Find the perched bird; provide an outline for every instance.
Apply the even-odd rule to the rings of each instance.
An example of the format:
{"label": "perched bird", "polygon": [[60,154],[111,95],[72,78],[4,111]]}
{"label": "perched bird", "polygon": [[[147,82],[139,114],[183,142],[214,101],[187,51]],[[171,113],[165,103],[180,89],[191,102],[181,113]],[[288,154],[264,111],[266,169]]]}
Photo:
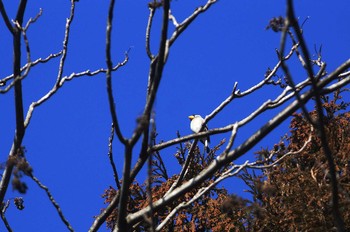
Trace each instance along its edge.
{"label": "perched bird", "polygon": [[[204,123],[204,119],[199,115],[191,115],[187,118],[189,118],[191,122],[190,121],[190,126],[191,130],[195,133],[199,133],[199,132],[203,131],[207,131],[208,129],[206,125],[203,128],[202,127],[203,123]],[[208,154],[210,151],[209,145],[210,139],[208,135],[206,138],[201,138],[200,140],[204,145],[207,152]],[[200,129],[202,128],[202,130]]]}

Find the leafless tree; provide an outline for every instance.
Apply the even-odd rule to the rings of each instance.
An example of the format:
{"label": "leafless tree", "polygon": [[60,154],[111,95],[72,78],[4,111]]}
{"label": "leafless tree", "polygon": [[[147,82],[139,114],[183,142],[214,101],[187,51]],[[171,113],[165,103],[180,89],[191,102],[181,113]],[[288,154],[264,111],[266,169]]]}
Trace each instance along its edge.
{"label": "leafless tree", "polygon": [[[172,14],[170,0],[152,1],[148,4],[149,10],[149,17],[145,38],[146,50],[149,60],[148,84],[145,105],[132,136],[127,138],[121,129],[114,97],[112,75],[128,62],[128,52],[126,52],[124,60],[114,66],[111,54],[113,15],[116,11],[115,0],[110,0],[106,30],[106,67],[93,71],[88,70],[64,76],[63,72],[68,52],[71,25],[73,22],[77,0],[71,0],[70,14],[66,22],[62,50],[32,61],[29,42],[26,34],[32,23],[39,19],[41,11],[27,22],[22,22],[27,5],[27,0],[21,0],[18,5],[17,15],[12,22],[8,16],[3,1],[0,0],[0,12],[8,31],[13,37],[13,74],[0,79],[0,94],[7,94],[12,88],[15,94],[16,126],[14,140],[2,176],[0,186],[0,201],[5,202],[5,195],[15,168],[18,168],[35,181],[47,194],[68,229],[74,231],[47,187],[34,176],[31,168],[23,153],[22,142],[27,128],[31,121],[34,110],[55,95],[66,82],[82,76],[92,76],[105,73],[112,127],[109,146],[109,157],[114,176],[117,193],[107,208],[96,217],[89,231],[97,231],[114,209],[118,208],[118,216],[114,231],[127,231],[138,226],[139,222],[147,220],[146,215],[150,216],[158,210],[169,205],[181,196],[199,186],[215,174],[215,181],[209,185],[199,189],[193,198],[174,207],[164,221],[156,223],[150,220],[152,231],[160,231],[179,210],[185,208],[223,180],[234,175],[247,168],[262,169],[278,164],[283,157],[293,155],[299,151],[290,152],[278,158],[272,154],[267,158],[272,162],[267,166],[254,161],[241,164],[231,163],[246,153],[297,110],[301,109],[319,135],[329,165],[332,187],[334,220],[339,232],[344,230],[343,218],[338,210],[338,194],[336,174],[331,151],[328,145],[323,123],[323,112],[321,106],[321,96],[339,89],[350,83],[350,59],[329,73],[325,72],[326,64],[320,55],[316,60],[312,60],[299,22],[295,17],[292,0],[287,0],[287,11],[285,17],[273,18],[268,26],[273,30],[281,33],[280,47],[276,52],[278,60],[273,69],[268,70],[263,80],[244,91],[238,89],[239,83],[232,83],[233,87],[232,91],[205,119],[205,125],[223,110],[231,102],[245,97],[269,85],[274,85],[279,94],[274,100],[268,99],[245,118],[222,127],[180,137],[157,144],[152,143],[154,120],[152,114],[163,72],[173,45],[184,31],[199,17],[207,12],[212,5],[216,4],[218,0],[209,0],[203,5],[198,7],[182,22],[177,22],[176,15]],[[194,140],[186,155],[186,159],[176,181],[161,199],[155,201],[151,199],[148,206],[134,213],[128,213],[127,208],[130,185],[150,158],[164,149],[190,140]],[[32,103],[26,113],[23,107],[22,82],[29,74],[33,66],[45,63],[56,57],[60,59],[56,82],[40,99]],[[191,180],[184,181],[198,140],[203,136],[232,132],[226,147],[207,167]],[[236,135],[242,126],[247,125],[264,112],[276,108],[280,110],[245,141],[241,144],[233,146]],[[124,167],[119,177],[114,161],[112,144],[115,135],[124,148]],[[305,79],[296,83],[289,71],[289,58],[296,55],[305,71]],[[151,32],[154,16],[157,11],[162,13],[161,26],[158,49],[152,49],[150,45],[154,36]],[[309,118],[304,104],[314,100],[319,114],[316,118]],[[2,203],[1,217],[10,232],[11,226],[4,216],[9,203]],[[134,148],[137,143],[141,143],[141,149],[137,154]],[[280,79],[276,74],[280,69],[286,76]],[[26,54],[26,63],[22,65],[21,60],[22,54]],[[136,165],[132,165],[132,157],[137,157]],[[291,40],[292,47],[288,47],[286,40]],[[20,48],[23,39],[25,51]]]}

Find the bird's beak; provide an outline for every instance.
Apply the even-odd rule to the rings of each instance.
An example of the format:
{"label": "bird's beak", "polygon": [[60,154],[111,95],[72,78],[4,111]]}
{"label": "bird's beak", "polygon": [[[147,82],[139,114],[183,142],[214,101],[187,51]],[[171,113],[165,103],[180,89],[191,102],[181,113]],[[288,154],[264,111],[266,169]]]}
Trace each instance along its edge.
{"label": "bird's beak", "polygon": [[187,117],[191,120],[194,119],[194,115],[191,115]]}

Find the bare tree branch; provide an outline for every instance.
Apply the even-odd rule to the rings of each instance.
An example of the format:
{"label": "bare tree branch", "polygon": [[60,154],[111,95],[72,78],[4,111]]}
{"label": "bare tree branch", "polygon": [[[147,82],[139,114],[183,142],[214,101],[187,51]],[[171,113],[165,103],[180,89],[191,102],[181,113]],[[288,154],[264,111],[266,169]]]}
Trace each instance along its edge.
{"label": "bare tree branch", "polygon": [[[158,56],[153,60],[155,65],[150,65],[154,68],[152,73],[155,74],[150,76],[150,89],[147,96],[147,100],[144,111],[142,117],[139,122],[136,129],[133,134],[128,145],[126,145],[124,163],[123,176],[123,180],[118,207],[119,211],[118,218],[118,225],[113,231],[123,231],[127,230],[128,226],[125,219],[125,216],[129,186],[132,180],[130,177],[131,161],[132,151],[131,153],[132,148],[136,143],[141,135],[142,134],[144,135],[144,139],[142,143],[142,150],[147,151],[148,141],[148,136],[150,116],[153,105],[156,95],[161,79],[163,70],[166,60],[166,53],[168,25],[168,16],[169,12],[170,4],[169,0],[165,0],[163,3],[163,16],[161,36]],[[148,155],[144,157],[147,159]]]}
{"label": "bare tree branch", "polygon": [[[186,192],[202,183],[215,172],[231,162],[244,154],[248,151],[270,132],[280,124],[299,108],[300,108],[299,101],[295,100],[270,120],[243,143],[239,146],[224,156],[220,156],[214,161],[205,169],[197,176],[175,189],[170,193],[168,195],[153,203],[153,209],[157,210],[165,206]],[[317,88],[322,89],[333,80],[337,78],[339,74],[345,70],[350,67],[350,59],[339,68],[330,74],[322,80],[317,84]],[[129,224],[133,224],[137,222],[142,219],[142,215],[149,212],[149,206],[137,212],[128,215],[127,220]],[[301,95],[301,99],[303,103],[309,101],[314,95],[313,89],[308,90],[308,91]]]}
{"label": "bare tree branch", "polygon": [[[121,231],[129,229],[142,219],[148,222],[148,217],[161,208],[169,204],[183,194],[191,190],[202,183],[212,175],[248,151],[258,142],[310,99],[315,96],[315,89],[307,90],[311,83],[309,79],[285,87],[272,79],[287,60],[295,53],[302,65],[306,67],[308,60],[303,58],[298,48],[301,44],[296,42],[291,33],[289,34],[293,41],[293,45],[289,53],[284,57],[285,43],[281,48],[282,52],[278,55],[279,60],[274,69],[260,82],[242,93],[236,89],[237,82],[230,96],[224,101],[205,119],[205,124],[209,121],[234,99],[241,98],[269,84],[277,84],[284,90],[273,100],[267,100],[245,118],[239,121],[220,128],[216,128],[209,131],[177,138],[157,145],[149,145],[150,127],[151,114],[164,67],[169,53],[169,49],[178,37],[191,23],[198,15],[206,11],[216,1],[209,0],[205,5],[195,10],[193,14],[179,24],[171,13],[168,1],[159,2],[159,7],[163,6],[163,17],[160,44],[157,55],[153,55],[150,48],[151,30],[154,13],[158,8],[151,8],[146,29],[146,49],[147,55],[151,59],[146,102],[143,114],[138,118],[136,128],[130,139],[123,138],[124,144],[124,163],[122,188],[117,192],[108,206],[95,220],[89,231],[96,231],[111,213],[114,209],[118,209],[118,223],[113,231]],[[152,154],[172,145],[193,139],[194,141],[188,155],[186,162],[190,162],[191,151],[196,145],[197,140],[204,136],[227,132],[231,131],[230,141],[224,152],[196,177],[185,183],[174,185],[163,198],[155,202],[150,198],[149,206],[133,214],[129,214],[125,220],[130,185],[141,169]],[[242,144],[236,148],[232,150],[234,139],[239,128],[247,124],[266,111],[280,106],[295,96],[297,96],[297,100],[288,105]],[[347,61],[342,68],[323,78],[325,65],[321,67],[317,75],[320,82],[316,84],[321,94],[344,85],[350,81],[345,77],[340,84],[327,86],[332,81],[337,79],[350,66]],[[136,143],[141,143],[141,148],[136,165],[131,169],[132,151]],[[171,37],[167,40],[168,20],[173,22],[175,29]],[[244,168],[265,168],[269,166],[254,163],[245,163]],[[184,165],[178,183],[182,180],[186,173],[188,165]],[[237,169],[230,169],[231,173],[225,171],[221,176],[225,175],[229,177]],[[111,1],[110,7],[109,22],[114,8]],[[198,194],[202,194],[210,189],[201,189]],[[107,37],[107,44],[110,43],[110,33]],[[112,67],[111,58],[107,59]],[[111,24],[109,29],[107,25],[107,31],[112,29]],[[275,165],[282,160],[277,159]],[[149,196],[153,195],[149,192]]]}
{"label": "bare tree branch", "polygon": [[[66,82],[66,81],[70,81],[74,79],[75,78],[86,76],[93,76],[97,75],[101,73],[106,73],[107,71],[108,70],[102,68],[94,71],[87,70],[77,73],[73,73],[68,76],[63,77],[59,83],[59,85],[54,85],[52,89],[49,91],[42,97],[38,100],[30,104],[29,109],[28,109],[25,121],[25,126],[26,128],[29,124],[31,119],[35,108],[39,106],[51,98]],[[115,71],[126,64],[128,60],[128,57],[126,56],[125,60],[113,67],[112,70]]]}
{"label": "bare tree branch", "polygon": [[61,84],[64,65],[67,54],[68,49],[68,45],[70,28],[72,22],[74,18],[75,2],[76,1],[72,0],[71,1],[70,15],[66,22],[65,30],[65,34],[63,42],[63,48],[58,70],[58,74],[54,87],[45,95],[39,100],[31,104],[27,112],[26,118],[24,123],[26,128],[28,126],[34,110],[35,108],[43,103],[56,93],[58,89],[62,86]]}
{"label": "bare tree branch", "polygon": [[302,51],[306,61],[306,68],[307,72],[312,84],[312,87],[315,93],[315,99],[318,118],[317,121],[317,130],[319,134],[321,141],[322,147],[324,151],[328,162],[331,179],[332,187],[332,210],[335,223],[337,230],[341,232],[346,230],[345,229],[344,221],[341,214],[339,210],[338,185],[336,175],[336,171],[332,153],[330,148],[328,144],[328,140],[326,135],[324,123],[323,119],[324,117],[321,99],[320,95],[320,91],[318,88],[316,80],[313,73],[310,56],[305,42],[303,37],[301,33],[301,30],[294,14],[293,1],[289,0],[287,2],[287,14],[288,18],[291,22],[292,27],[294,27],[297,36],[299,40]]}
{"label": "bare tree branch", "polygon": [[11,34],[14,34],[14,31],[10,20],[7,14],[4,6],[2,0],[0,0],[0,12],[7,27]]}
{"label": "bare tree branch", "polygon": [[107,23],[106,36],[106,61],[108,69],[106,73],[107,89],[108,96],[111,114],[114,127],[119,140],[125,145],[124,156],[123,181],[120,189],[121,195],[119,203],[120,210],[118,215],[117,224],[117,228],[121,228],[121,230],[127,229],[126,227],[124,215],[126,211],[127,197],[128,190],[129,186],[129,177],[130,171],[129,171],[131,163],[132,148],[129,144],[128,140],[124,138],[121,132],[117,118],[113,94],[112,91],[111,70],[112,66],[111,51],[111,38],[112,28],[113,14],[115,2],[114,0],[111,0],[109,6]]}
{"label": "bare tree branch", "polygon": [[[217,114],[236,97],[236,98],[240,98],[247,95],[252,93],[261,88],[275,75],[278,69],[282,65],[280,60],[276,65],[266,77],[265,79],[247,90],[243,92],[237,90],[238,83],[235,83],[233,90],[228,98],[221,103],[211,114],[206,117],[204,125]],[[152,147],[150,151],[163,149],[172,145],[186,141],[193,138],[199,138],[205,135],[211,135],[219,133],[223,133],[232,130],[232,125],[231,125],[224,128],[216,129],[205,132],[201,132],[194,135],[185,136],[181,138],[174,139]],[[284,102],[279,100],[284,97],[291,90],[288,88],[283,91],[283,93],[274,101],[268,101],[259,109],[255,111],[255,113],[250,114],[246,119],[239,124],[241,126],[248,122],[261,113],[264,108],[269,107],[276,107],[281,104],[288,100],[292,95],[289,95],[289,97],[284,98]],[[296,46],[293,46],[288,55],[287,55],[282,59],[287,60],[292,56],[293,52],[296,48]],[[304,87],[307,82],[303,82],[298,85],[298,89]]]}
{"label": "bare tree branch", "polygon": [[[125,144],[126,140],[123,136],[120,129],[119,124],[117,117],[114,100],[112,89],[112,79],[111,81],[112,76],[111,71],[112,73],[112,69],[111,46],[111,40],[112,28],[113,14],[115,1],[111,0],[110,3],[108,14],[107,26],[106,33],[106,56],[107,70],[106,75],[107,91],[110,109],[111,114],[114,127],[116,133],[120,141]],[[126,60],[128,60],[128,53],[126,53]]]}
{"label": "bare tree branch", "polygon": [[187,173],[193,158],[195,148],[199,139],[200,138],[195,138],[195,139],[191,145],[190,149],[189,149],[187,157],[184,164],[183,165],[179,175],[175,182],[172,185],[169,189],[164,195],[165,196],[167,196],[169,194],[182,183],[183,180]]}
{"label": "bare tree branch", "polygon": [[173,16],[170,9],[169,12],[169,21],[170,19],[173,23],[173,24],[176,28],[180,26],[179,25],[174,15]]}
{"label": "bare tree branch", "polygon": [[150,12],[149,15],[148,21],[146,29],[146,51],[148,56],[150,60],[153,60],[154,58],[154,56],[151,51],[150,44],[150,40],[152,24],[155,11],[156,10],[152,7],[149,7]]}
{"label": "bare tree branch", "polygon": [[[264,112],[268,109],[275,108],[283,104],[294,96],[294,92],[290,92],[290,88],[286,88],[279,96],[277,96],[275,100],[268,100],[265,102],[253,112],[251,113],[245,118],[238,122],[238,127],[241,127],[251,121],[258,116]],[[207,131],[194,134],[175,139],[156,145],[151,148],[153,150],[160,150],[175,144],[195,138],[205,137],[205,136],[228,132],[232,130],[234,123],[224,127],[212,129]],[[296,88],[303,88],[307,86],[308,82],[307,80],[298,84]],[[218,109],[218,107],[214,112]]]}
{"label": "bare tree branch", "polygon": [[68,49],[68,45],[70,33],[71,23],[73,22],[75,10],[75,0],[71,0],[71,5],[69,18],[66,20],[65,33],[63,41],[63,45],[62,54],[59,65],[57,77],[55,85],[58,87],[61,79],[63,75],[64,68],[65,62],[67,55]]}
{"label": "bare tree branch", "polygon": [[209,186],[203,187],[197,192],[193,198],[186,202],[183,202],[176,207],[172,211],[162,223],[157,227],[157,232],[167,223],[171,217],[181,209],[185,208],[191,205],[195,201],[199,199],[204,194],[214,187],[219,183],[224,180],[230,177],[236,176],[242,170],[247,168],[252,169],[259,169],[263,170],[274,166],[286,158],[286,157],[299,154],[306,149],[307,145],[310,144],[312,137],[311,133],[308,140],[304,142],[303,146],[297,151],[291,151],[286,153],[278,159],[274,160],[273,161],[274,153],[273,153],[267,158],[266,162],[272,161],[273,162],[267,165],[259,165],[259,162],[256,161],[252,162],[247,161],[243,164],[239,165],[234,165],[230,168],[224,172],[220,174],[220,176],[213,182]]}
{"label": "bare tree branch", "polygon": [[197,192],[190,200],[186,202],[182,202],[175,207],[162,222],[157,226],[156,231],[161,231],[161,230],[175,215],[178,211],[185,208],[190,206],[192,203],[196,201],[202,196],[217,185],[218,183],[227,178],[230,177],[237,175],[243,168],[245,168],[248,163],[248,161],[247,161],[242,165],[235,165],[235,169],[236,169],[233,173],[229,172],[225,173],[227,175],[223,176],[220,176],[216,181],[212,183],[208,186],[200,189]]}
{"label": "bare tree branch", "polygon": [[[255,169],[264,169],[272,167],[276,165],[282,161],[288,156],[296,155],[299,154],[306,149],[307,145],[310,144],[310,143],[312,139],[312,133],[310,133],[309,138],[305,141],[303,145],[299,150],[295,151],[290,151],[286,153],[279,158],[275,160],[271,163],[266,165],[259,165],[259,162],[255,161],[248,164],[247,165],[248,168]],[[273,159],[274,153],[271,153],[269,157],[268,157],[266,161],[270,161]],[[311,127],[311,131],[313,131],[314,130],[312,126]]]}
{"label": "bare tree branch", "polygon": [[[282,32],[280,46],[280,56],[282,70],[284,71],[290,87],[292,88],[295,93],[296,98],[300,103],[302,111],[305,117],[312,123],[313,123],[310,118],[307,110],[305,105],[301,103],[300,95],[299,93],[300,89],[297,89],[293,79],[292,78],[288,67],[285,62],[283,58],[287,36],[287,32],[289,32],[290,20],[289,22],[288,17],[286,21],[285,19],[285,25]],[[302,66],[305,66],[305,61],[301,58],[298,59],[301,61]],[[299,58],[300,57],[301,57],[299,53],[297,53]],[[289,34],[292,35],[291,31]]]}
{"label": "bare tree branch", "polygon": [[[8,158],[16,154],[16,153],[21,146],[24,134],[25,134],[24,119],[23,111],[23,107],[22,84],[20,80],[15,83],[14,89],[15,97],[16,126],[15,135],[13,144],[9,154]],[[21,69],[21,32],[18,27],[14,27],[13,31],[13,55],[14,53],[13,69],[14,77],[17,78],[21,75],[20,67]],[[12,172],[13,168],[13,164],[7,164],[2,177],[0,184],[0,202],[3,202],[8,186]],[[25,0],[21,0],[19,4],[15,22],[16,21],[19,25],[22,25],[25,10],[27,1]]]}
{"label": "bare tree branch", "polygon": [[114,179],[117,187],[119,190],[121,187],[119,181],[118,173],[117,171],[113,157],[113,147],[114,131],[114,127],[112,122],[111,128],[111,132],[110,134],[108,148],[109,148],[108,155],[113,172]]}
{"label": "bare tree branch", "polygon": [[[203,6],[197,7],[193,14],[191,15],[187,18],[181,23],[177,26],[170,39],[169,40],[169,46],[170,48],[177,38],[177,37],[181,35],[183,31],[185,31],[188,26],[201,14],[208,10],[211,6],[212,5],[218,1],[216,0],[208,0],[206,4]],[[173,14],[172,17],[174,17]]]}
{"label": "bare tree branch", "polygon": [[347,72],[347,76],[341,75],[339,75],[339,77],[342,76],[343,79],[327,87],[326,87],[322,90],[322,94],[328,94],[345,86],[350,83],[350,72]]}
{"label": "bare tree branch", "polygon": [[[55,58],[61,55],[62,53],[62,51],[60,51],[60,52],[52,54],[43,59],[44,58],[39,58],[32,62],[23,66],[20,70],[22,72],[28,68],[28,66],[34,67],[36,65],[40,63],[45,63],[49,61],[53,58]],[[24,78],[23,74],[20,78],[13,81],[4,89],[0,89],[0,93],[2,94],[8,92],[14,85],[16,80],[20,80],[24,79]],[[6,82],[14,78],[14,74],[12,74],[0,80],[0,86],[2,86],[6,84]]]}
{"label": "bare tree branch", "polygon": [[117,205],[119,200],[119,191],[118,193],[118,197],[114,197],[110,203],[105,210],[102,211],[100,215],[96,216],[94,221],[92,225],[89,229],[88,232],[94,232],[98,231],[98,230],[102,224],[106,221],[107,217],[111,214]]}
{"label": "bare tree branch", "polygon": [[[30,25],[36,21],[41,15],[42,14],[42,10],[40,9],[39,13],[36,15],[34,19],[30,18],[27,23],[25,27],[22,27],[17,20],[16,22],[15,20],[14,24],[17,28],[19,30],[22,32],[23,38],[25,43],[27,58],[27,64],[28,64],[25,70],[24,69],[24,74],[17,77],[13,82],[15,83],[16,81],[16,79],[24,79],[28,74],[30,70],[31,66],[31,54],[30,50],[29,41],[27,37],[27,31]],[[22,73],[22,70],[21,71]]]}
{"label": "bare tree branch", "polygon": [[233,126],[230,138],[228,143],[223,153],[223,154],[227,154],[231,149],[232,147],[237,134],[238,125],[237,121]]}
{"label": "bare tree branch", "polygon": [[[193,134],[161,143],[150,147],[151,151],[160,150],[179,143],[193,139],[203,137],[220,133],[225,133],[233,129],[233,124],[224,127],[212,129],[205,132],[201,132],[196,134]],[[259,108],[244,119],[238,122],[238,126],[240,127],[244,125],[263,112],[268,108],[274,108],[284,103],[288,100],[293,96],[294,96],[294,92],[290,93],[290,88],[286,88],[274,101],[269,100],[264,103]],[[344,86],[349,83],[349,79],[343,79],[343,80],[331,86],[325,88],[322,92],[322,94],[326,94]],[[309,83],[307,79],[296,86],[297,89],[304,88]],[[348,61],[341,66],[342,71],[348,65]],[[342,73],[338,75],[344,76]],[[336,77],[333,78],[336,79]]]}

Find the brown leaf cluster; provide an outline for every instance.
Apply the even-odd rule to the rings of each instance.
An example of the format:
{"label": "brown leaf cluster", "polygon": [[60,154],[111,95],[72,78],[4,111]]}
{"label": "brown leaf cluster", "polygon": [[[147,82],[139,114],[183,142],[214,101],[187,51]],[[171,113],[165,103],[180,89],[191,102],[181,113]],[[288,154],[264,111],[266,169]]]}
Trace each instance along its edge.
{"label": "brown leaf cluster", "polygon": [[[204,231],[208,230],[215,231],[239,231],[238,226],[243,223],[238,222],[234,222],[232,217],[229,217],[223,206],[228,204],[229,199],[231,198],[225,189],[216,187],[209,191],[188,207],[180,210],[168,224],[163,229],[163,231]],[[159,170],[161,165],[160,156],[154,156],[153,168],[152,182],[153,184],[151,190],[153,202],[163,197],[177,179],[179,175],[174,175],[170,178],[160,174]],[[149,205],[149,195],[147,192],[147,184],[146,180],[145,183],[140,185],[137,181],[130,186],[130,192],[128,208],[128,213],[135,212]],[[197,175],[202,170],[209,165],[215,156],[215,152],[224,144],[223,140],[219,145],[213,148],[209,154],[201,154],[199,149],[195,149],[194,156],[187,174],[184,181],[186,181]],[[157,223],[163,221],[176,206],[182,202],[187,202],[192,199],[199,189],[212,183],[216,177],[214,177],[186,194],[170,205],[154,213],[152,219]],[[145,220],[136,227],[134,231],[147,231],[150,226],[151,221],[149,216],[145,216]],[[115,209],[113,213],[106,220],[108,228],[113,229],[118,215],[118,209]],[[103,195],[105,199],[105,203],[109,204],[117,192],[114,188],[110,187]],[[187,143],[184,149],[174,156],[178,161],[179,165],[183,164],[183,155],[189,149],[191,144]]]}
{"label": "brown leaf cluster", "polygon": [[[271,152],[279,151],[283,153],[300,149],[308,138],[311,133],[313,138],[304,151],[296,155],[287,157],[283,162],[267,170],[257,178],[252,175],[241,176],[247,181],[252,180],[257,182],[250,185],[251,191],[259,206],[260,215],[255,215],[253,224],[251,224],[249,230],[258,231],[335,231],[335,226],[332,214],[332,195],[328,162],[321,146],[320,140],[317,134],[311,130],[310,124],[302,114],[294,114],[290,124],[291,130],[290,136],[286,139],[289,143],[284,151],[280,147]],[[323,106],[326,114],[323,120],[327,134],[328,144],[331,149],[336,168],[337,179],[339,191],[339,208],[346,226],[347,231],[350,231],[350,211],[348,210],[350,205],[350,169],[349,165],[350,137],[350,113],[344,111],[348,105],[343,102],[338,103],[341,97],[335,94],[333,100],[329,100],[328,97],[324,97],[324,102]],[[310,117],[314,119],[316,116],[316,111],[309,112]],[[267,151],[260,151],[259,154],[266,152]]]}

